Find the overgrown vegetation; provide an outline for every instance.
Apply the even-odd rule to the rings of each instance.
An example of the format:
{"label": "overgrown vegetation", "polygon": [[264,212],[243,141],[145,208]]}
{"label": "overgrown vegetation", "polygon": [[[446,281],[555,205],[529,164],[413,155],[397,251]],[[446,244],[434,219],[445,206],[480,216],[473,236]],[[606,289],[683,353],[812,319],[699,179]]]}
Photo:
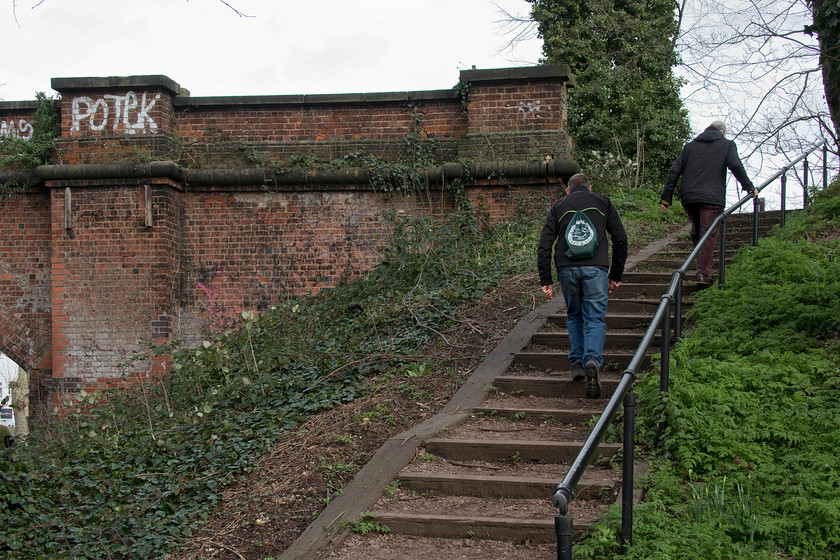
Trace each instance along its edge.
{"label": "overgrown vegetation", "polygon": [[525,248],[520,245],[537,226],[528,220],[498,227],[483,225],[467,214],[444,220],[394,218],[395,238],[381,265],[361,281],[345,283],[322,296],[291,301],[259,317],[245,317],[241,328],[204,342],[199,348],[177,351],[172,376],[133,392],[108,395],[108,405],[91,408],[103,395],[86,395],[79,406],[82,413],[50,426],[50,432],[15,450],[13,460],[0,462],[0,487],[4,520],[0,533],[0,545],[10,558],[145,558],[161,555],[210,513],[231,477],[252,467],[257,457],[307,415],[350,399],[365,391],[365,376],[387,371],[410,359],[414,351],[437,333],[458,307],[475,300],[494,281],[529,264],[521,259]]}
{"label": "overgrown vegetation", "polygon": [[0,183],[0,199],[11,196],[33,184],[35,180],[30,174],[37,166],[49,163],[54,147],[54,140],[60,136],[60,119],[58,107],[56,101],[42,92],[37,92],[36,97],[37,105],[32,118],[33,133],[31,139],[27,140],[11,137],[0,137],[0,171],[8,171],[26,174],[29,178]]}
{"label": "overgrown vegetation", "polygon": [[[635,508],[633,543],[623,555],[618,544],[619,511],[616,507],[578,552],[583,557],[666,559],[795,557],[803,559],[836,557],[840,544],[840,433],[837,422],[840,409],[840,184],[836,180],[827,191],[818,195],[809,211],[789,218],[785,227],[756,246],[742,249],[737,263],[728,269],[724,288],[703,291],[689,313],[693,328],[671,353],[671,385],[665,412],[668,427],[663,448],[656,453],[644,503]],[[652,375],[638,383],[643,405],[638,416],[646,428],[642,439],[653,448],[661,415],[657,375]]]}
{"label": "overgrown vegetation", "polygon": [[672,38],[677,30],[673,1],[557,0],[527,0],[533,5],[531,14],[544,41],[543,51],[546,61],[569,64],[576,78],[575,87],[569,89],[568,129],[574,138],[576,150],[575,157],[586,170],[592,153],[608,154],[622,162],[631,161],[634,169],[627,185],[633,186],[661,184],[671,163],[690,134],[687,112],[680,96],[680,83],[671,70],[679,61],[675,56]]}
{"label": "overgrown vegetation", "polygon": [[[491,224],[465,210],[441,218],[392,216],[394,235],[381,264],[360,280],[346,281],[318,296],[290,300],[257,317],[244,313],[239,327],[211,338],[196,348],[174,350],[172,374],[129,391],[81,395],[66,417],[39,430],[28,441],[0,454],[0,511],[5,522],[0,526],[0,550],[6,559],[73,559],[161,557],[202,523],[219,504],[224,490],[240,474],[252,470],[260,456],[310,415],[367,393],[371,379],[394,376],[397,383],[422,382],[423,364],[417,353],[426,343],[448,344],[445,332],[458,310],[479,300],[488,288],[511,276],[534,270],[537,238],[544,216],[523,216],[508,223]],[[613,196],[628,225],[644,221],[632,243],[640,245],[673,227],[674,213],[655,212],[658,197],[654,191],[624,192],[602,188]],[[361,422],[389,422],[389,408],[381,406],[367,412]],[[136,371],[147,356],[138,355],[131,368]],[[338,472],[342,465],[325,464],[318,468]],[[170,350],[149,346],[149,354]]]}

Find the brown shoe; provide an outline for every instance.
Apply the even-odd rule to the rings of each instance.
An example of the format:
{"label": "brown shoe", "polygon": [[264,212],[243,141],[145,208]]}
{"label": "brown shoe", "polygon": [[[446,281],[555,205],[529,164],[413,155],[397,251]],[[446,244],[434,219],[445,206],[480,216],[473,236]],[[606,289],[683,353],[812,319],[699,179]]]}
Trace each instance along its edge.
{"label": "brown shoe", "polygon": [[695,277],[696,282],[698,285],[709,286],[713,283],[713,279],[709,276],[701,273],[697,273]]}

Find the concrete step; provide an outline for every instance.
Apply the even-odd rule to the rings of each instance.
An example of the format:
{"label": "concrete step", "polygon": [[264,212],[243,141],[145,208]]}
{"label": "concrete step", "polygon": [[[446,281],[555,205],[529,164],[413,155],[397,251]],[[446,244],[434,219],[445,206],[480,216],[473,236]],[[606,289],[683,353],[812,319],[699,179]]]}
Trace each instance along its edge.
{"label": "concrete step", "polygon": [[596,407],[584,409],[539,408],[513,407],[505,408],[507,407],[480,406],[472,410],[477,414],[512,419],[524,419],[530,421],[550,419],[555,422],[572,423],[579,423],[588,421],[592,417],[601,413],[602,409]]}
{"label": "concrete step", "polygon": [[[444,538],[484,539],[518,541],[528,541],[538,543],[550,543],[556,541],[553,515],[547,514],[539,518],[527,519],[511,517],[496,517],[438,514],[407,513],[376,511],[373,518],[378,522],[388,527],[392,533],[403,535]],[[590,521],[575,521],[574,526],[575,533],[580,533],[589,527]]]}
{"label": "concrete step", "polygon": [[[562,441],[522,440],[518,439],[506,440],[432,438],[425,441],[424,445],[427,452],[450,460],[461,461],[515,461],[549,463],[558,463],[571,462],[576,458],[586,439],[578,441]],[[620,450],[621,444],[601,443],[597,449],[602,457],[611,457]]]}
{"label": "concrete step", "polygon": [[[627,349],[631,349],[635,350],[642,341],[644,334],[643,330],[629,331],[623,331],[615,329],[608,329],[605,342],[605,350]],[[548,332],[544,331],[536,333],[532,336],[532,344],[556,350],[563,350],[567,352],[570,348],[570,343],[567,329]],[[653,347],[658,349],[661,339],[661,334],[656,334],[652,343]]]}
{"label": "concrete step", "polygon": [[624,272],[622,279],[623,285],[626,283],[638,283],[664,285],[666,289],[669,284],[670,284],[672,276],[672,272],[660,272],[642,271],[633,269],[635,270]]}
{"label": "concrete step", "polygon": [[[685,263],[686,258],[675,258],[671,259],[665,258],[659,258],[657,259],[650,259],[640,262],[637,266],[641,268],[659,271],[673,270],[680,269]],[[732,258],[726,258],[725,261],[727,265],[732,262]],[[712,265],[716,266],[718,262],[715,258]],[[693,260],[690,264],[690,266],[693,264]]]}
{"label": "concrete step", "polygon": [[[638,330],[646,331],[653,318],[653,314],[614,313],[608,312],[606,319],[608,334],[611,329],[626,330]],[[546,320],[545,330],[561,329],[566,327],[566,316],[562,314],[553,314]],[[690,302],[683,302],[683,310],[690,306]]]}
{"label": "concrete step", "polygon": [[[564,372],[570,369],[567,353],[559,352],[520,351],[514,355],[514,363],[548,371],[559,371]],[[605,350],[602,354],[604,361],[602,368],[602,372],[620,373],[628,366],[635,352],[628,350]],[[651,346],[646,357],[642,361],[641,368],[646,370],[650,365],[650,354],[658,352],[658,348]]]}
{"label": "concrete step", "polygon": [[[532,541],[480,539],[472,538],[469,534],[464,538],[434,538],[395,534],[369,534],[364,536],[351,534],[343,543],[339,549],[323,557],[307,557],[334,560],[392,560],[433,558],[435,560],[485,560],[489,559],[524,560],[553,559],[557,557],[556,542],[537,543]],[[577,523],[578,531],[582,530],[581,523]]]}
{"label": "concrete step", "polygon": [[[668,284],[634,283],[636,282],[622,282],[621,286],[610,295],[609,302],[612,303],[619,301],[630,299],[652,299],[661,298],[667,291],[670,286],[670,278],[673,272],[668,272],[669,280]],[[682,287],[683,296],[687,296],[698,290],[698,286],[693,282],[684,280]]]}
{"label": "concrete step", "polygon": [[[400,474],[398,478],[401,487],[415,493],[434,492],[439,494],[495,498],[516,498],[545,499],[550,498],[562,478],[559,474],[554,478],[535,476],[498,476],[418,472],[408,471]],[[583,499],[613,489],[617,482],[613,479],[581,480],[577,488],[577,495]]]}
{"label": "concrete step", "polygon": [[[498,376],[493,383],[493,387],[507,395],[535,396],[547,398],[574,399],[586,398],[584,382],[573,382],[565,372],[567,368],[561,370],[565,374],[556,376],[534,375],[506,375]],[[619,376],[606,374],[600,376],[602,392],[601,399],[607,399],[611,396],[618,384]],[[595,398],[592,405],[603,407],[604,403]]]}

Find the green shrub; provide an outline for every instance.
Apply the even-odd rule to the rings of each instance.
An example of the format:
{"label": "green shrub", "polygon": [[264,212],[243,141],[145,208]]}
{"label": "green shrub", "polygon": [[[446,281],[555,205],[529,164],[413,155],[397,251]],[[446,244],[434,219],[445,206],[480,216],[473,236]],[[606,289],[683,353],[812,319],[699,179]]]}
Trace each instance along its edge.
{"label": "green shrub", "polygon": [[690,329],[670,354],[670,386],[663,413],[656,374],[639,381],[641,439],[651,445],[657,438],[660,419],[668,420],[662,454],[668,461],[657,461],[649,485],[648,496],[635,521],[634,543],[626,558],[765,558],[781,554],[798,558],[828,558],[840,545],[840,467],[838,418],[840,414],[840,263],[838,259],[837,219],[829,210],[834,205],[827,193],[810,210],[790,219],[794,231],[777,231],[774,237],[742,250],[727,273],[724,289],[701,291],[688,315]]}

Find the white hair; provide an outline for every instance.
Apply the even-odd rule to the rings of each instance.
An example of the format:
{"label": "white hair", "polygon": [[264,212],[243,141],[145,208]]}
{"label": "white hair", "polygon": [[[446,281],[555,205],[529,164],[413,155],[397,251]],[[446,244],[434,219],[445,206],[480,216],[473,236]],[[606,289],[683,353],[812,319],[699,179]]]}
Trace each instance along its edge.
{"label": "white hair", "polygon": [[713,122],[710,126],[715,128],[719,130],[721,133],[725,134],[726,132],[726,126],[724,122],[720,120],[717,120]]}

